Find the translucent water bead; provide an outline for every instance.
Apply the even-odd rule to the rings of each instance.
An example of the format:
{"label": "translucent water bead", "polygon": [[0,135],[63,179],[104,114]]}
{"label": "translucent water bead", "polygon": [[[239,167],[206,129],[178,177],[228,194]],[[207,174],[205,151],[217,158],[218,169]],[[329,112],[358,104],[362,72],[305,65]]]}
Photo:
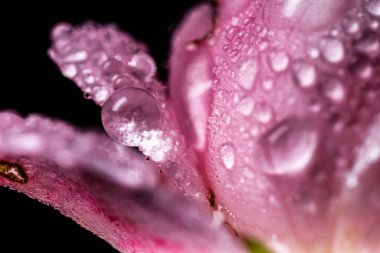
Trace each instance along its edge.
{"label": "translucent water bead", "polygon": [[106,132],[115,140],[120,143],[127,146],[140,146],[142,143],[153,142],[150,144],[155,145],[155,141],[161,124],[161,108],[156,98],[146,90],[140,88],[128,87],[114,92],[108,99],[103,106],[101,114],[102,122]]}

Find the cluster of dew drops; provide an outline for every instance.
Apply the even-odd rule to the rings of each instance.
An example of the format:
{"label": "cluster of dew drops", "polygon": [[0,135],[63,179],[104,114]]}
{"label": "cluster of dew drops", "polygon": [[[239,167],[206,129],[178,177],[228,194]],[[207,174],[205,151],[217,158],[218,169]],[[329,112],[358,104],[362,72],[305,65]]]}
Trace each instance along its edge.
{"label": "cluster of dew drops", "polygon": [[[49,55],[58,65],[64,76],[74,81],[83,91],[86,99],[93,99],[98,105],[102,106],[101,116],[103,125],[108,135],[121,144],[128,146],[139,147],[141,151],[152,159],[158,161],[164,160],[166,152],[176,148],[176,138],[170,130],[170,121],[162,119],[169,115],[163,113],[166,107],[166,91],[164,86],[155,79],[156,69],[154,61],[148,54],[145,46],[136,42],[133,38],[119,31],[115,25],[99,25],[89,22],[77,27],[63,23],[56,26],[52,33],[53,46],[49,51]],[[171,136],[166,136],[164,132],[171,134]]]}
{"label": "cluster of dew drops", "polygon": [[[223,89],[219,91],[223,97],[233,98],[237,114],[233,117],[252,118],[255,124],[251,125],[240,124],[241,134],[247,135],[249,140],[264,132],[269,133],[265,135],[273,145],[268,144],[271,157],[271,172],[280,173],[292,172],[304,169],[311,158],[316,146],[307,144],[318,142],[312,128],[302,127],[303,132],[291,127],[299,128],[302,122],[276,123],[275,109],[266,101],[256,101],[253,96],[245,93],[253,90],[258,94],[266,94],[280,85],[277,81],[276,76],[289,75],[295,88],[309,97],[309,111],[314,114],[327,113],[326,119],[333,122],[333,130],[338,132],[350,124],[348,114],[354,110],[363,95],[362,90],[366,90],[365,99],[368,103],[376,99],[376,88],[379,84],[380,34],[380,0],[363,0],[360,5],[350,10],[329,30],[320,31],[315,37],[304,42],[303,34],[291,33],[294,38],[285,38],[293,46],[285,49],[275,41],[284,41],[284,33],[272,30],[256,22],[254,17],[249,17],[249,12],[243,19],[232,19],[230,27],[226,30],[223,50],[229,56],[216,59],[219,66],[214,69],[218,75],[232,77],[230,88],[226,88],[230,95]],[[219,152],[222,163],[229,171],[236,165],[236,149],[232,141],[227,141],[219,145]],[[287,157],[281,147],[290,148],[285,143],[292,143],[297,145],[292,149],[302,152],[303,156],[291,154]],[[262,68],[263,61],[266,62],[270,74],[263,79]],[[296,101],[293,97],[288,97],[287,106],[292,106]],[[289,171],[284,171],[283,162],[286,157]],[[238,68],[231,70],[231,63]],[[230,120],[227,116],[225,124],[228,125]],[[245,45],[255,45],[254,50],[250,47]],[[304,140],[293,141],[302,137]],[[244,62],[240,65],[233,63]],[[299,157],[304,157],[301,162]],[[244,60],[248,54],[248,60]],[[259,53],[260,57],[254,56]]]}

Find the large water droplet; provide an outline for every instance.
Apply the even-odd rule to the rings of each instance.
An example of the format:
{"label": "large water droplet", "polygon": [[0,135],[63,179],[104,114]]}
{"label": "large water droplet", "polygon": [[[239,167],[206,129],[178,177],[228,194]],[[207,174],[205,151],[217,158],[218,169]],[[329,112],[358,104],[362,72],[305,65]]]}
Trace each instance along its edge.
{"label": "large water droplet", "polygon": [[285,70],[288,66],[289,62],[289,58],[287,54],[285,52],[279,51],[280,52],[275,52],[270,54],[269,57],[271,68],[276,72],[281,72]]}
{"label": "large water droplet", "polygon": [[102,123],[107,133],[115,140],[123,145],[132,146],[139,146],[140,143],[148,138],[152,137],[152,134],[160,128],[161,118],[161,111],[160,106],[156,98],[144,89],[129,87],[117,91],[112,94],[105,103],[102,109]]}
{"label": "large water droplet", "polygon": [[314,66],[314,65],[304,61],[299,61],[295,63],[294,63],[292,68],[293,70],[293,74],[298,85],[304,88],[310,87],[314,85],[316,80],[316,70]]}
{"label": "large water droplet", "polygon": [[224,165],[227,169],[232,169],[235,163],[235,149],[232,143],[227,142],[220,146],[220,154],[222,161]]}
{"label": "large water droplet", "polygon": [[345,90],[342,83],[338,79],[332,78],[328,78],[322,82],[322,90],[325,96],[334,102],[340,102],[344,99],[345,95]]}
{"label": "large water droplet", "polygon": [[341,62],[344,58],[345,54],[345,51],[343,43],[338,39],[332,38],[326,38],[322,40],[321,39],[320,48],[323,56],[325,60],[331,63],[337,63]]}
{"label": "large water droplet", "polygon": [[271,173],[278,173],[278,174],[299,172],[305,170],[313,157],[317,146],[318,138],[317,134],[311,123],[304,120],[296,119],[290,119],[292,120],[287,120],[279,124],[261,139],[262,165],[261,163],[263,169]]}
{"label": "large water droplet", "polygon": [[248,60],[242,64],[238,72],[238,84],[242,87],[247,90],[249,90],[253,88],[258,71],[258,64],[257,59],[250,59]]}
{"label": "large water droplet", "polygon": [[366,11],[370,14],[374,16],[380,17],[380,0],[364,0],[363,2],[363,6]]}

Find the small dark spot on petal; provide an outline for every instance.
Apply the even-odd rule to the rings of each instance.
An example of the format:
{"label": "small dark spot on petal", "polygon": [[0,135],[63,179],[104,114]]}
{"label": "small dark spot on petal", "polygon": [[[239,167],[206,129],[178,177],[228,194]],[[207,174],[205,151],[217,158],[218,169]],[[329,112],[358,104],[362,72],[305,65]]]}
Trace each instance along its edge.
{"label": "small dark spot on petal", "polygon": [[215,195],[212,190],[209,190],[209,192],[208,199],[211,207],[214,208],[216,207],[215,199]]}
{"label": "small dark spot on petal", "polygon": [[0,161],[0,175],[12,181],[20,183],[27,183],[28,179],[27,175],[24,170],[19,164],[2,161]]}

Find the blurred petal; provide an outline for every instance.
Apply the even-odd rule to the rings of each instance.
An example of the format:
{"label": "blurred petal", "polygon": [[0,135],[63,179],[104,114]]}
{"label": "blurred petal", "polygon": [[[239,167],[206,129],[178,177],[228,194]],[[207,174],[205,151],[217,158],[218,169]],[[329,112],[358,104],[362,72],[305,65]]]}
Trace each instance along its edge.
{"label": "blurred petal", "polygon": [[61,122],[33,115],[24,120],[11,112],[1,112],[0,117],[0,185],[10,187],[57,209],[110,243],[114,247],[122,252],[241,252],[240,248],[221,227],[213,227],[209,216],[202,212],[189,201],[169,191],[160,183],[157,168],[132,150],[116,144],[108,138],[96,133],[83,133]]}
{"label": "blurred petal", "polygon": [[204,151],[206,147],[206,139],[207,121],[211,110],[212,96],[212,86],[214,77],[212,71],[214,65],[213,58],[211,54],[213,28],[212,23],[213,16],[211,6],[207,5],[200,5],[193,9],[187,16],[176,32],[172,44],[172,50],[170,60],[170,92],[180,127],[186,138],[188,144],[193,146],[198,151]]}
{"label": "blurred petal", "polygon": [[[102,118],[104,127],[111,137],[123,145],[136,146],[148,157],[157,163],[160,170],[170,185],[185,195],[202,203],[208,209],[208,203],[207,198],[208,190],[202,177],[198,172],[197,167],[198,162],[191,147],[186,143],[182,134],[179,129],[171,101],[167,97],[166,87],[156,80],[156,65],[144,46],[136,41],[128,34],[121,32],[115,25],[100,25],[93,23],[86,23],[76,27],[66,24],[59,24],[52,30],[52,46],[48,53],[65,76],[71,79],[82,89],[86,96],[102,107],[107,100],[107,105],[103,107]],[[133,87],[145,92],[147,99],[156,99],[160,107],[150,111],[161,111],[161,118],[155,113],[146,115],[142,113],[143,122],[149,122],[153,116],[160,123],[158,127],[142,131],[143,135],[134,134],[139,126],[134,123],[130,124],[125,123],[125,118],[120,120],[121,124],[110,131],[107,126],[116,125],[116,119],[106,116],[109,112],[113,113],[120,104],[113,105],[114,98],[123,93],[127,95],[126,89]],[[135,102],[137,113],[145,105],[144,100]],[[133,100],[136,96],[132,94],[128,101]],[[134,130],[126,130],[132,126]],[[119,117],[125,117],[122,112]]]}

